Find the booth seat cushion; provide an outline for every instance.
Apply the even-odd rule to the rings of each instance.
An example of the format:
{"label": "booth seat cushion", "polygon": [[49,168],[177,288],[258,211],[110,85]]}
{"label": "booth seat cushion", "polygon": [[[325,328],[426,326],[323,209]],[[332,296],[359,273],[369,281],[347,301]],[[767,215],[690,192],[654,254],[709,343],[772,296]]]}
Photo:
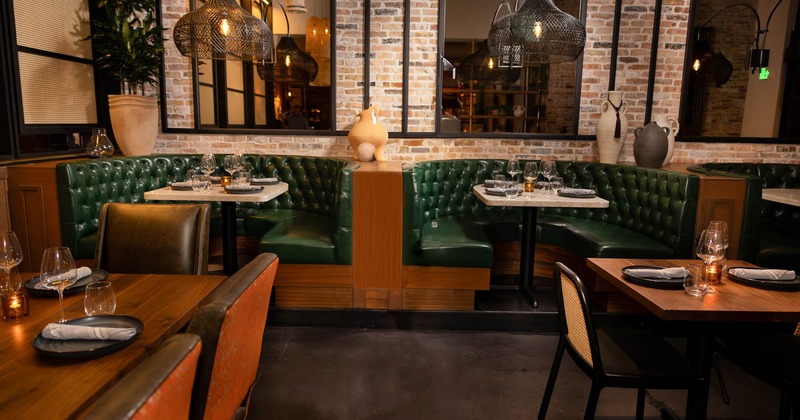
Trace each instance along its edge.
{"label": "booth seat cushion", "polygon": [[421,239],[411,255],[412,265],[460,267],[491,267],[493,259],[493,250],[491,241],[484,232],[480,224],[475,223],[472,217],[464,215],[452,215],[435,219],[435,228],[430,221],[421,227]]}
{"label": "booth seat cushion", "polygon": [[304,211],[301,215],[287,218],[279,222],[262,237],[259,243],[259,252],[269,252],[279,255],[282,263],[289,264],[337,264],[336,251],[336,245],[332,239],[336,224],[334,218]]}
{"label": "booth seat cushion", "polygon": [[572,218],[569,224],[562,228],[562,246],[570,249],[583,257],[622,258],[635,255],[639,258],[675,258],[675,250],[665,244],[640,233],[619,225],[595,221],[590,219]]}
{"label": "booth seat cushion", "polygon": [[272,209],[264,209],[250,212],[243,220],[243,234],[247,236],[252,236],[261,237],[283,220],[301,215],[304,213],[296,210],[288,209],[274,208]]}
{"label": "booth seat cushion", "polygon": [[784,235],[769,231],[762,231],[759,243],[760,250],[756,257],[755,263],[760,266],[774,268],[790,269],[800,273],[800,238]]}

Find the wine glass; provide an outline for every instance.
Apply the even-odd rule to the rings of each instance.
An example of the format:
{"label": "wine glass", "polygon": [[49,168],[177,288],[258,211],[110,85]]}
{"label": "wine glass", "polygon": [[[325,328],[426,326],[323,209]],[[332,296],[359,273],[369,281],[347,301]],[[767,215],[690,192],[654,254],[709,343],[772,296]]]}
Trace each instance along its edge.
{"label": "wine glass", "polygon": [[555,161],[549,160],[544,160],[541,165],[541,172],[544,177],[548,180],[548,187],[549,189],[552,178],[558,175]]}
{"label": "wine glass", "polygon": [[232,179],[234,175],[237,171],[239,165],[237,161],[237,157],[234,155],[228,155],[224,157],[223,163],[223,167],[225,171],[229,173]]}
{"label": "wine glass", "polygon": [[[722,244],[722,239],[720,231],[706,229],[701,232],[696,249],[696,255],[704,261],[705,268],[707,269],[713,264],[719,265],[718,262],[723,260],[724,256],[724,248]],[[713,294],[718,292],[715,289],[709,285],[706,293]],[[721,274],[722,267],[717,267],[718,274]],[[710,269],[703,272],[709,272]]]}
{"label": "wine glass", "polygon": [[[533,186],[535,186],[535,182],[539,172],[538,164],[535,162],[527,162],[522,173],[527,185],[529,182]],[[534,191],[531,189],[531,193]]]}
{"label": "wine glass", "polygon": [[235,157],[236,161],[236,172],[241,171],[244,169],[247,162],[245,157],[243,153],[237,153],[233,155]]}
{"label": "wine glass", "polygon": [[724,256],[729,245],[729,240],[728,227],[726,221],[710,221],[707,230],[711,231],[715,231],[720,232],[717,234],[718,240],[716,244],[718,248],[719,253]]}
{"label": "wine glass", "polygon": [[15,234],[12,230],[11,232],[4,232],[0,233],[0,267],[5,271],[5,280],[0,285],[0,294],[4,295],[15,292],[21,287],[21,282],[17,280],[12,280],[12,276],[10,275],[11,269],[21,263],[23,255],[19,242]]}
{"label": "wine glass", "polygon": [[75,263],[68,247],[54,247],[45,249],[41,265],[40,276],[40,284],[46,288],[58,291],[59,295],[60,318],[58,322],[63,323],[67,321],[64,314],[63,305],[63,293],[65,289],[75,283],[77,279],[77,273]]}
{"label": "wine glass", "polygon": [[206,176],[206,177],[210,182],[210,174],[216,170],[216,159],[214,155],[209,153],[210,154],[204,154],[200,162],[200,167],[202,171]]}
{"label": "wine glass", "polygon": [[521,172],[520,165],[519,161],[517,159],[513,158],[508,160],[507,165],[507,172],[510,176],[511,181],[515,181],[515,175]]}

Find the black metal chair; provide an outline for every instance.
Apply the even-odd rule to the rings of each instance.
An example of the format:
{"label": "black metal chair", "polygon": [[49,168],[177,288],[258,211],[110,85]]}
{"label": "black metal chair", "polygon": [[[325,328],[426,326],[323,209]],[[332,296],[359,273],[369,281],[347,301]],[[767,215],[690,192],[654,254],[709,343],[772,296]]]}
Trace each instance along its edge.
{"label": "black metal chair", "polygon": [[555,287],[558,309],[558,315],[561,331],[556,352],[538,416],[539,420],[545,418],[552,395],[563,354],[565,349],[584,373],[592,379],[592,386],[583,418],[590,419],[594,417],[601,390],[605,387],[637,388],[636,418],[642,419],[644,411],[644,398],[646,389],[685,389],[692,392],[700,383],[699,376],[682,354],[661,338],[645,330],[632,328],[596,329],[585,286],[575,273],[561,263],[556,263],[554,270]]}

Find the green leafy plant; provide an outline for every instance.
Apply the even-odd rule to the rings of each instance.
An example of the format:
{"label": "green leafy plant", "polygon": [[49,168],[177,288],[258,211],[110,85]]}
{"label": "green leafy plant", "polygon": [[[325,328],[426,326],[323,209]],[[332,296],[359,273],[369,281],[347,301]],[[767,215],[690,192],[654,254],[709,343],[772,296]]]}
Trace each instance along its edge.
{"label": "green leafy plant", "polygon": [[139,91],[144,94],[144,84],[156,85],[158,78],[164,47],[164,28],[158,24],[156,16],[157,0],[95,0],[92,5],[99,10],[92,22],[92,34],[90,38],[94,49],[98,55],[96,60],[99,66],[120,81],[123,93],[135,94]]}

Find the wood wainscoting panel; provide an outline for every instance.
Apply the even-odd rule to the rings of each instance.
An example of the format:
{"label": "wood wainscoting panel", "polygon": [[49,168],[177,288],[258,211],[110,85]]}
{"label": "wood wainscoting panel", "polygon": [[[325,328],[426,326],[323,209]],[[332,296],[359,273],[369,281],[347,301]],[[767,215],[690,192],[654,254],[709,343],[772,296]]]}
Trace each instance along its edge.
{"label": "wood wainscoting panel", "polygon": [[[490,285],[490,268],[454,267],[426,266],[403,266],[403,289],[444,289],[467,290],[488,290]],[[404,299],[406,295],[404,292]]]}
{"label": "wood wainscoting panel", "polygon": [[474,291],[470,290],[442,290],[420,289],[404,289],[403,294],[403,310],[431,310],[472,311],[474,308]]}
{"label": "wood wainscoting panel", "polygon": [[386,290],[391,291],[384,296],[388,299],[387,305],[384,309],[400,309],[402,305],[400,292],[403,282],[402,252],[403,230],[403,189],[402,168],[400,162],[363,162],[353,175],[353,266],[354,308],[368,308],[377,302],[367,302],[371,294],[367,291]]}
{"label": "wood wainscoting panel", "polygon": [[348,288],[352,289],[352,276],[353,270],[352,266],[346,265],[306,264],[283,264],[279,262],[275,280],[275,286],[330,287]]}
{"label": "wood wainscoting panel", "polygon": [[279,287],[275,286],[275,302],[277,307],[296,308],[352,308],[353,296],[353,288],[321,287],[294,287],[288,286]]}

